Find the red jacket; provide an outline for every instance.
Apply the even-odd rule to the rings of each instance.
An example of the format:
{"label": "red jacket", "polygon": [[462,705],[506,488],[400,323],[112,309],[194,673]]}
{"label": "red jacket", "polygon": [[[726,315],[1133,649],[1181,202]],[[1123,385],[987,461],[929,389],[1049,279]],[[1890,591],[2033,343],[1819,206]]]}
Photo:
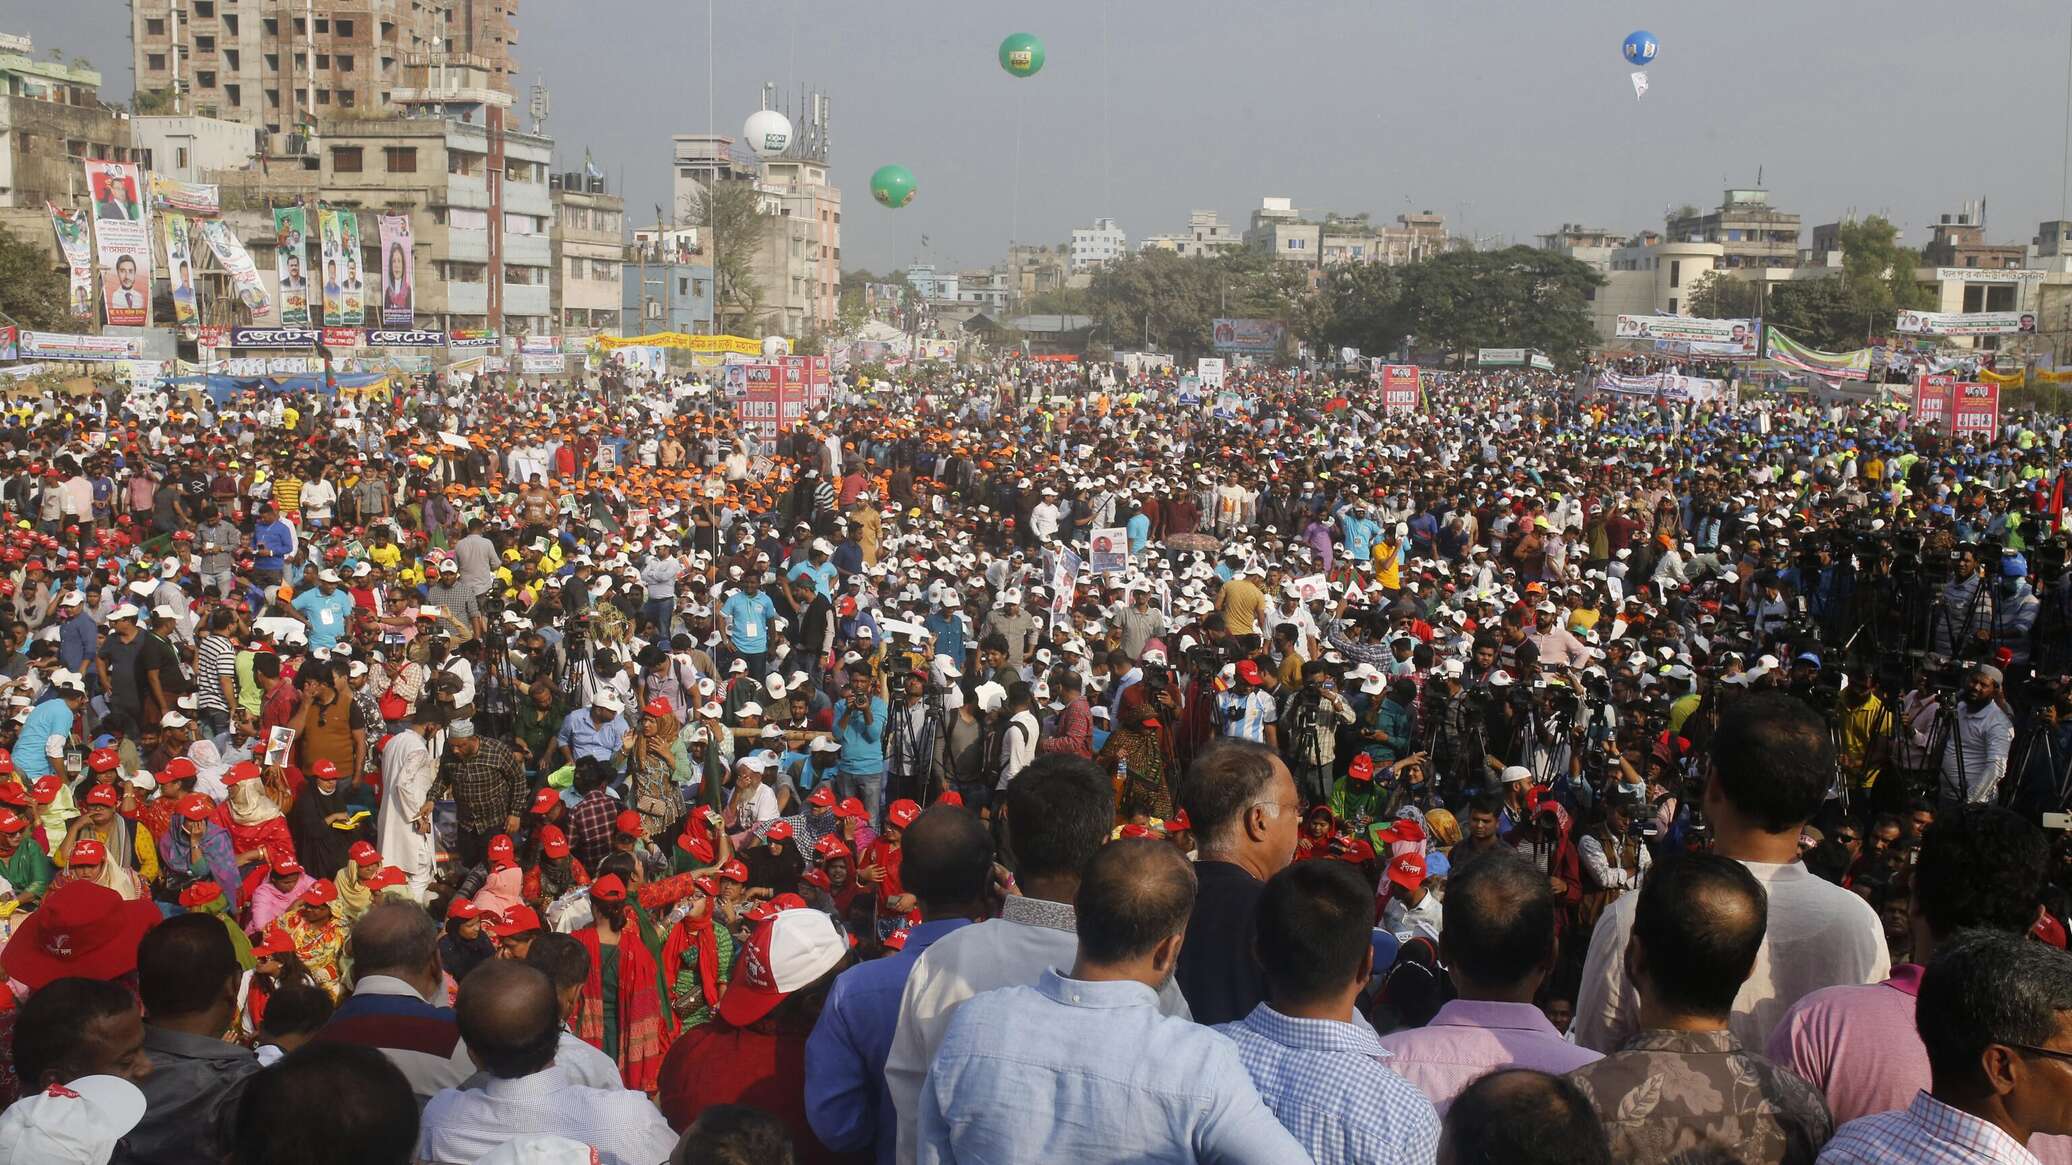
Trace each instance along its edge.
{"label": "red jacket", "polygon": [[658,1083],[657,1104],[672,1129],[682,1133],[705,1109],[722,1104],[746,1104],[769,1113],[789,1129],[800,1165],[840,1165],[871,1160],[870,1153],[842,1154],[825,1149],[806,1120],[804,1092],[806,1032],[779,1032],[768,1018],[746,1028],[736,1028],[716,1017],[709,1022],[680,1033],[664,1058]]}

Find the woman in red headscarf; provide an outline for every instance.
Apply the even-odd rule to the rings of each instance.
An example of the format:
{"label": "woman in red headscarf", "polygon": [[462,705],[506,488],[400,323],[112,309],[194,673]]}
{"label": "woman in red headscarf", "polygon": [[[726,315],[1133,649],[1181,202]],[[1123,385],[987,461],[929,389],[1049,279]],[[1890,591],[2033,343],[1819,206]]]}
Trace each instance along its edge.
{"label": "woman in red headscarf", "polygon": [[1154,698],[1148,691],[1149,684],[1141,681],[1126,688],[1120,700],[1113,732],[1094,761],[1117,785],[1121,816],[1137,822],[1170,817],[1174,809],[1171,781],[1177,770],[1165,718],[1172,713],[1171,697],[1166,689]]}
{"label": "woman in red headscarf", "polygon": [[675,1015],[667,1008],[658,956],[645,943],[625,879],[617,872],[604,872],[590,887],[593,922],[572,933],[589,955],[589,973],[575,1017],[575,1035],[603,1051],[618,1065],[626,1088],[647,1093],[656,1087],[662,1059],[676,1031]]}

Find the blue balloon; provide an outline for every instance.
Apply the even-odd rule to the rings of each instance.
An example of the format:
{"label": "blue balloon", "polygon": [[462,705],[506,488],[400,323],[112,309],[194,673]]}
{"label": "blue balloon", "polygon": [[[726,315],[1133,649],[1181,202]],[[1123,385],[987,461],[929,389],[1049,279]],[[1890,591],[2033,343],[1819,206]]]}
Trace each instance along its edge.
{"label": "blue balloon", "polygon": [[1627,36],[1622,45],[1622,53],[1626,61],[1634,65],[1645,66],[1651,64],[1657,55],[1659,45],[1652,34],[1644,30],[1636,30]]}

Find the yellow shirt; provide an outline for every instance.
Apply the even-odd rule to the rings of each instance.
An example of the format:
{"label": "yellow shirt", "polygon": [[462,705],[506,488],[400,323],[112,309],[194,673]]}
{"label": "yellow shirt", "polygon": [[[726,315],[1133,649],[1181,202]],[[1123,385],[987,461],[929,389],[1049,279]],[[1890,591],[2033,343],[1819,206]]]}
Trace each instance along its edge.
{"label": "yellow shirt", "polygon": [[1880,698],[1872,695],[1860,705],[1853,705],[1844,699],[1838,708],[1839,728],[1839,763],[1846,774],[1860,773],[1860,785],[1870,787],[1878,777],[1878,770],[1865,768],[1871,745],[1875,738],[1890,731],[1890,717]]}
{"label": "yellow shirt", "polygon": [[393,570],[399,564],[402,554],[400,546],[392,543],[387,545],[370,547],[367,553],[369,559],[385,570]]}
{"label": "yellow shirt", "polygon": [[299,423],[300,411],[291,406],[284,406],[282,414],[283,423],[285,430],[292,433],[296,430]]}
{"label": "yellow shirt", "polygon": [[1222,587],[1217,605],[1225,619],[1226,629],[1233,635],[1250,635],[1259,633],[1259,620],[1265,609],[1265,599],[1258,587],[1241,576],[1231,580]]}
{"label": "yellow shirt", "polygon": [[276,479],[273,485],[273,499],[283,515],[300,515],[301,509],[299,501],[304,483],[298,478],[285,477]]}
{"label": "yellow shirt", "polygon": [[1376,541],[1372,553],[1377,583],[1385,589],[1392,591],[1400,589],[1401,585],[1400,571],[1400,556],[1398,548],[1387,540]]}

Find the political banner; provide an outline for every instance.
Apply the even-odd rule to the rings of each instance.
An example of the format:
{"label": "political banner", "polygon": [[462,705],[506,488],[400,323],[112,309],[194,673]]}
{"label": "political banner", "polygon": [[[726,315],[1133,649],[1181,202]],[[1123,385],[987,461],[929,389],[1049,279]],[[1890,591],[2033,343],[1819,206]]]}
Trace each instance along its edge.
{"label": "political banner", "polygon": [[560,354],[520,353],[520,372],[529,375],[558,375],[566,372],[566,358]]}
{"label": "political banner", "polygon": [[1613,394],[1654,397],[1673,402],[1706,402],[1719,399],[1726,394],[1726,381],[1667,373],[1633,376],[1602,372],[1591,385],[1595,391]]}
{"label": "political banner", "polygon": [[1061,623],[1068,620],[1072,602],[1075,597],[1076,580],[1082,563],[1078,554],[1067,547],[1060,551],[1056,557],[1050,581],[1053,593],[1050,604],[1050,613],[1053,619]]}
{"label": "political banner", "polygon": [[518,338],[518,351],[522,354],[558,354],[561,350],[558,338],[553,336],[533,335],[526,335]]}
{"label": "political banner", "polygon": [[1914,311],[1898,312],[1895,331],[1904,334],[1948,336],[1975,336],[2032,333],[2036,328],[2036,315],[2032,312],[2001,312],[1945,313]]}
{"label": "political banner", "polygon": [[280,301],[280,322],[284,327],[307,328],[312,321],[307,264],[307,212],[303,206],[274,208],[273,214],[276,246],[276,270]]}
{"label": "political banner", "polygon": [[711,335],[674,332],[665,332],[629,337],[602,335],[595,337],[596,345],[606,351],[635,346],[682,350],[694,353],[731,353],[757,357],[762,353],[762,342],[756,339],[729,335]]}
{"label": "political banner", "polygon": [[139,197],[140,171],[134,164],[87,159],[84,167],[92,199],[94,240],[101,272],[104,319],[109,326],[142,327],[150,324],[151,255],[143,206]]}
{"label": "political banner", "polygon": [[142,357],[143,338],[136,336],[102,335],[85,335],[28,331],[20,332],[19,353],[22,359],[104,362],[135,359]]}
{"label": "political banner", "polygon": [[366,346],[380,348],[403,348],[444,347],[446,343],[446,333],[432,330],[394,329],[371,329],[366,334]]}
{"label": "political banner", "polygon": [[158,216],[168,270],[176,325],[182,329],[193,328],[199,321],[198,289],[194,277],[194,266],[188,219],[185,213],[165,212]]}
{"label": "political banner", "polygon": [[1622,315],[1617,316],[1615,336],[1621,339],[1643,339],[1692,345],[1702,345],[1720,352],[1754,356],[1759,327],[1750,319],[1709,319],[1671,315]]}
{"label": "political banner", "polygon": [[779,428],[784,385],[779,365],[772,361],[758,361],[725,366],[725,394],[733,403],[743,428],[753,430],[762,440],[774,440]]}
{"label": "political banner", "polygon": [[1213,389],[1220,389],[1224,386],[1225,372],[1225,361],[1221,358],[1198,358],[1197,363],[1196,378],[1202,387]]}
{"label": "political banner", "polygon": [[1475,362],[1481,367],[1505,367],[1524,366],[1532,353],[1527,348],[1478,348]]}
{"label": "political banner", "polygon": [[323,208],[319,213],[320,246],[323,259],[323,322],[328,326],[358,326],[364,323],[365,305],[360,263],[361,248],[358,215],[355,210]]}
{"label": "political banner", "polygon": [[1781,365],[1830,379],[1865,380],[1869,379],[1872,351],[1868,347],[1845,353],[1832,353],[1811,348],[1780,332],[1774,326],[1766,330],[1765,353],[1767,358]]}
{"label": "political banner", "polygon": [[60,249],[68,269],[70,314],[74,319],[88,320],[94,316],[93,265],[86,212],[66,209],[47,203]]}
{"label": "political banner", "polygon": [[359,329],[351,327],[335,327],[327,326],[321,330],[321,342],[326,349],[356,348],[360,346],[362,333]]}
{"label": "political banner", "polygon": [[382,256],[381,323],[392,328],[408,328],[414,321],[414,261],[412,220],[406,215],[381,215],[377,224]]}
{"label": "political banner", "polygon": [[1212,349],[1223,352],[1273,355],[1280,350],[1286,327],[1279,321],[1236,318],[1215,318],[1212,323]]}
{"label": "political banner", "polygon": [[494,330],[478,329],[456,329],[449,333],[447,339],[447,348],[452,349],[474,350],[494,348],[498,344],[499,335]]}
{"label": "political banner", "polygon": [[313,328],[282,327],[232,327],[230,335],[231,347],[246,348],[311,348],[321,341],[323,333]]}
{"label": "political banner", "polygon": [[1087,560],[1090,569],[1096,573],[1112,573],[1127,569],[1129,554],[1129,541],[1126,527],[1092,529],[1089,538],[1089,552]]}
{"label": "political banner", "polygon": [[219,188],[213,184],[185,182],[162,174],[152,173],[147,176],[151,208],[156,211],[170,211],[199,216],[212,216],[220,213]]}
{"label": "political banner", "polygon": [[1419,366],[1390,364],[1381,367],[1381,391],[1383,412],[1414,412],[1419,407],[1421,395]]}
{"label": "political banner", "polygon": [[1951,400],[1950,430],[1953,437],[1961,439],[1970,438],[1989,444],[1997,438],[2000,388],[1998,384],[1961,382],[1955,385]]}
{"label": "political banner", "polygon": [[1948,427],[1953,391],[1958,378],[1949,375],[1925,374],[1916,378],[1909,416],[1909,424],[1919,426],[1935,425]]}
{"label": "political banner", "polygon": [[203,241],[224,271],[230,275],[234,292],[255,323],[267,323],[274,317],[273,303],[244,244],[228,224],[218,218],[208,218],[195,224]]}
{"label": "political banner", "polygon": [[1328,576],[1322,573],[1318,573],[1293,579],[1288,584],[1296,593],[1298,598],[1304,603],[1331,599]]}
{"label": "political banner", "polygon": [[226,325],[201,325],[197,332],[197,345],[199,349],[206,351],[228,346],[231,328]]}

